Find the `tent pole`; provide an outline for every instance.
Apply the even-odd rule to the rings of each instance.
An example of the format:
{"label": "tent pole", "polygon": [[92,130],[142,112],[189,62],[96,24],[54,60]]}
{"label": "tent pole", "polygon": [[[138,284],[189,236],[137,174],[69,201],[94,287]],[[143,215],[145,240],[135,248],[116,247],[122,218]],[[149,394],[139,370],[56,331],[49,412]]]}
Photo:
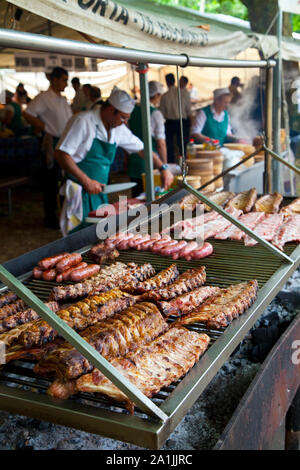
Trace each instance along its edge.
{"label": "tent pole", "polygon": [[152,145],[151,127],[150,118],[150,103],[149,99],[148,78],[148,66],[144,64],[139,64],[137,71],[139,72],[140,82],[141,103],[142,119],[142,129],[143,135],[144,149],[146,177],[146,194],[147,202],[151,202],[155,199],[154,182],[153,168]]}
{"label": "tent pole", "polygon": [[[266,104],[265,108],[266,112],[265,121],[266,146],[271,149],[273,148],[272,141],[272,133],[273,95],[273,70],[271,66],[266,69]],[[265,151],[265,161],[263,181],[264,194],[270,193],[272,191],[271,170],[271,158],[268,152],[269,151]]]}
{"label": "tent pole", "polygon": [[[281,51],[282,39],[282,34],[283,12],[279,3],[278,8],[277,31],[278,51],[275,69],[274,72],[274,89],[275,93],[274,100],[273,126],[274,132],[274,152],[280,155],[281,153],[280,131],[281,127],[281,114],[282,92],[281,88],[282,86],[282,55]],[[281,189],[280,172],[280,166],[278,161],[274,160],[272,162],[272,185],[273,191],[278,191],[279,193]]]}

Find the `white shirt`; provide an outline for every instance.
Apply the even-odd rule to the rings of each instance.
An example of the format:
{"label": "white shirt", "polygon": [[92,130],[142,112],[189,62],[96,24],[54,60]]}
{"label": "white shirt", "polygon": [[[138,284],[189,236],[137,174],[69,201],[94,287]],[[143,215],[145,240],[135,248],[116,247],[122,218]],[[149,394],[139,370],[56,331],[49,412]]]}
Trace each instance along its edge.
{"label": "white shirt", "polygon": [[151,113],[151,117],[150,121],[151,125],[151,132],[154,139],[161,139],[165,140],[165,125],[164,127],[165,120],[160,110],[156,109]]}
{"label": "white shirt", "polygon": [[73,113],[80,112],[86,105],[87,99],[82,89],[83,88],[79,88],[76,93],[72,104],[71,106]]}
{"label": "white shirt", "polygon": [[[207,118],[205,113],[202,108],[201,110],[197,112],[194,123],[191,130],[191,134],[201,134],[206,122]],[[225,112],[223,110],[221,113],[217,114],[213,106],[211,106],[211,110],[214,118],[217,122],[222,122],[224,119]],[[231,135],[232,133],[232,129],[230,123],[228,119],[227,135]]]}
{"label": "white shirt", "polygon": [[72,116],[72,111],[65,97],[58,95],[50,88],[48,90],[37,95],[28,105],[26,111],[27,113],[39,118],[45,123],[45,132],[55,137],[60,137],[68,121]]}
{"label": "white shirt", "polygon": [[[168,91],[162,95],[159,108],[166,120],[167,119],[174,120],[178,120],[180,116],[179,117],[178,94],[178,88],[174,85],[169,87]],[[181,96],[182,118],[187,119],[191,113],[191,106],[189,93],[185,89],[181,89]]]}
{"label": "white shirt", "polygon": [[56,148],[70,155],[76,163],[78,163],[85,158],[91,147],[94,139],[96,137],[101,140],[121,147],[129,153],[138,152],[143,150],[144,146],[143,142],[131,132],[125,124],[123,124],[115,128],[111,129],[109,137],[106,129],[100,117],[100,106],[96,106],[93,110],[85,111],[79,113],[73,116],[66,127],[58,143]]}

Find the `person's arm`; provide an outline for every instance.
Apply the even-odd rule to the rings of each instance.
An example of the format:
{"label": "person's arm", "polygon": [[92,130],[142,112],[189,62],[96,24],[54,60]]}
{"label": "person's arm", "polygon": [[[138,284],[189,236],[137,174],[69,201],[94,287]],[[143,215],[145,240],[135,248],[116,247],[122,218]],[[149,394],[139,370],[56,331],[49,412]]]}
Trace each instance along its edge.
{"label": "person's arm", "polygon": [[34,127],[37,132],[44,131],[45,125],[43,121],[41,119],[30,114],[25,111],[22,112],[23,116],[29,124],[30,124]]}
{"label": "person's arm", "polygon": [[205,125],[206,119],[205,111],[201,110],[197,113],[194,124],[191,129],[191,137],[197,141],[198,142],[205,142],[205,139],[208,137],[201,133]]}
{"label": "person's arm", "polygon": [[166,143],[165,139],[158,139],[156,140],[157,152],[161,160],[164,164],[167,164],[167,150]]}
{"label": "person's arm", "polygon": [[68,173],[72,174],[89,194],[97,194],[103,191],[103,187],[106,186],[97,181],[90,178],[82,171],[74,161],[70,155],[58,149],[56,149],[54,153],[55,158],[63,170],[64,170]]}
{"label": "person's arm", "polygon": [[[161,171],[160,169],[164,164],[159,157],[155,152],[152,152],[153,161],[154,167],[160,170],[161,174],[164,189],[168,189],[172,183],[174,179],[173,175],[170,171],[169,169],[162,169]],[[144,151],[145,150],[140,150],[142,151],[136,152],[143,158],[145,158]]]}

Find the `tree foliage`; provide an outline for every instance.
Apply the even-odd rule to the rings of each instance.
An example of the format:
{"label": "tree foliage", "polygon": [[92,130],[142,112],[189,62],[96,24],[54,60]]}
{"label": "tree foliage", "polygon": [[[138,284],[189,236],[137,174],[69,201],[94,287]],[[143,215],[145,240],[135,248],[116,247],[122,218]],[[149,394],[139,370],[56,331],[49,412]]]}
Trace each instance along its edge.
{"label": "tree foliage", "polygon": [[[223,14],[233,16],[245,20],[250,20],[252,28],[258,31],[257,27],[253,28],[254,24],[256,25],[261,21],[260,32],[265,33],[277,10],[278,0],[269,0],[265,2],[261,0],[206,0],[205,5],[205,12],[210,13]],[[286,34],[291,34],[292,30],[300,33],[300,15],[295,15],[285,14],[284,27]],[[159,3],[185,7],[199,11],[200,0],[151,0]],[[252,18],[251,12],[259,10],[260,15],[255,14],[255,17]],[[270,32],[274,34],[276,26]],[[268,19],[270,20],[268,24]]]}

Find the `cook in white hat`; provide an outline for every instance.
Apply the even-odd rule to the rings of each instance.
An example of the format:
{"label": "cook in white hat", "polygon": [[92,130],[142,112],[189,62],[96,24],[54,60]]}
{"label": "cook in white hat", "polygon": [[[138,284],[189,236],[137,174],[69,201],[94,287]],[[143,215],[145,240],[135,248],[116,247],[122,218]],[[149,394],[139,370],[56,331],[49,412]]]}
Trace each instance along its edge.
{"label": "cook in white hat", "polygon": [[[95,211],[102,204],[107,202],[107,196],[102,194],[104,186],[108,183],[110,169],[115,157],[117,147],[121,147],[130,154],[136,152],[144,159],[143,142],[130,131],[126,124],[135,105],[134,101],[126,92],[115,87],[105,103],[90,110],[75,114],[68,123],[56,147],[55,156],[58,162],[65,171],[68,178],[82,186],[82,219],[80,225],[76,229],[83,228],[86,224],[85,219],[91,211]],[[162,170],[162,177],[165,188],[169,187],[173,179],[172,174],[167,170]],[[153,154],[154,165],[157,169],[162,167],[163,163],[157,155]]]}
{"label": "cook in white hat", "polygon": [[[150,120],[152,140],[152,151],[158,154],[160,159],[162,162],[161,170],[168,170],[167,159],[167,152],[165,136],[165,120],[161,112],[157,107],[159,106],[161,96],[164,91],[162,84],[157,81],[150,81],[148,85],[149,86],[150,108]],[[143,192],[142,174],[146,172],[144,160],[141,159],[138,153],[133,153],[129,156],[128,169],[128,174],[131,180],[132,181],[137,183],[132,192],[134,197]],[[143,138],[142,119],[142,114],[141,105],[138,103],[135,107],[129,120],[129,126],[133,133],[141,139]]]}
{"label": "cook in white hat", "polygon": [[226,141],[236,141],[236,138],[232,135],[232,131],[229,117],[227,109],[231,101],[231,96],[229,88],[220,88],[213,91],[214,100],[212,104],[205,107],[197,112],[194,123],[191,130],[191,136],[195,139],[196,143],[203,143],[207,138],[218,140],[221,146]]}

